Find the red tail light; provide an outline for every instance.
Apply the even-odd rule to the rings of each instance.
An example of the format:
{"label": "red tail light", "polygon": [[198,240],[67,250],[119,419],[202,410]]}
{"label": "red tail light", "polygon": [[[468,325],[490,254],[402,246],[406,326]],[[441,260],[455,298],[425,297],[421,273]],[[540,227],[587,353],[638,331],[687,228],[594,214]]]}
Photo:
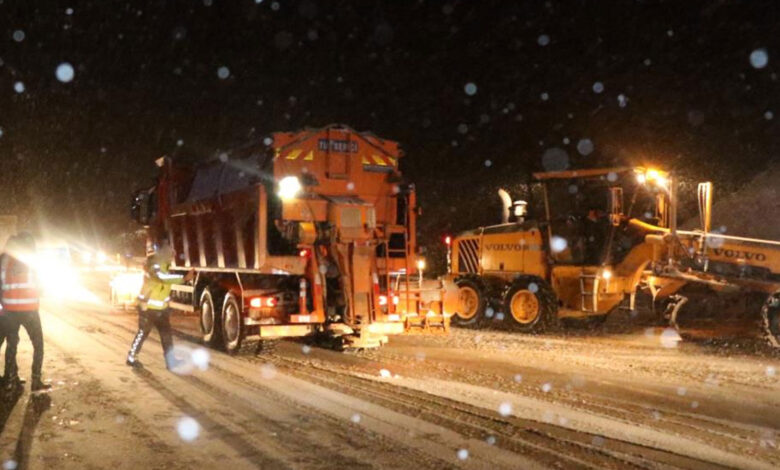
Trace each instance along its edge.
{"label": "red tail light", "polygon": [[267,307],[271,308],[277,306],[277,298],[270,296],[266,297],[255,297],[250,300],[250,307],[255,308],[260,308]]}
{"label": "red tail light", "polygon": [[445,244],[450,247],[452,240],[450,236],[446,236],[444,239]]}

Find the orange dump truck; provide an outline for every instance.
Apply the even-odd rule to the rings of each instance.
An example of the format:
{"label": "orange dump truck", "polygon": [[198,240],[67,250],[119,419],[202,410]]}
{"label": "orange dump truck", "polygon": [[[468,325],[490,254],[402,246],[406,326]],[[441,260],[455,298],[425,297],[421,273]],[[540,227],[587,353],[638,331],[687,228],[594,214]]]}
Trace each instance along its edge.
{"label": "orange dump truck", "polygon": [[339,125],[332,125],[325,128],[273,134],[267,141],[222,154],[219,159],[195,167],[181,166],[168,158],[157,159],[160,173],[156,186],[135,192],[132,211],[136,220],[148,227],[149,245],[169,242],[175,254],[175,271],[195,270],[199,274],[190,285],[174,286],[171,307],[197,316],[204,340],[234,353],[251,338],[260,339],[260,347],[272,338],[324,335],[343,347],[375,347],[386,341],[389,335],[402,333],[409,324],[447,327],[441,306],[440,285],[415,280],[417,261],[415,227],[416,209],[414,185],[405,182],[397,166],[402,154],[397,143]]}

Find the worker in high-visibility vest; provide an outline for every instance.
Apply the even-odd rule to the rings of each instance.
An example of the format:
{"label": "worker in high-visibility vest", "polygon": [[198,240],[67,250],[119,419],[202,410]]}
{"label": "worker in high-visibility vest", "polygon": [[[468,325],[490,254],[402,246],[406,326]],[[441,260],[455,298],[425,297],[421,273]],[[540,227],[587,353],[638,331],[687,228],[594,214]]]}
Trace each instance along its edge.
{"label": "worker in high-visibility vest", "polygon": [[191,271],[184,276],[170,273],[169,269],[172,261],[172,251],[167,246],[163,246],[148,257],[144,269],[144,280],[138,300],[139,327],[128,354],[126,361],[127,365],[134,367],[142,366],[137,357],[144,342],[153,328],[157,329],[160,336],[167,369],[171,369],[175,364],[175,359],[172,355],[172,349],[173,345],[170,322],[170,311],[169,304],[172,285],[185,283],[194,277],[194,271]]}
{"label": "worker in high-visibility vest", "polygon": [[20,387],[23,382],[19,379],[16,355],[19,338],[19,326],[24,327],[33,344],[32,380],[31,385],[32,391],[43,391],[52,387],[42,381],[42,368],[44,353],[44,343],[39,312],[39,288],[34,269],[31,264],[36,251],[34,238],[28,232],[23,232],[10,239],[0,261],[0,301],[6,327],[5,388],[11,390]]}

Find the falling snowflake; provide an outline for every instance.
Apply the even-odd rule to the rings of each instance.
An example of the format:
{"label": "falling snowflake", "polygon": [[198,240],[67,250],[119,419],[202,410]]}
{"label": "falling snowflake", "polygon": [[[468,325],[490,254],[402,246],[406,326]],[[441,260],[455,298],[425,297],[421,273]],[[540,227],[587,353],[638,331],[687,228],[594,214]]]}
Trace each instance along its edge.
{"label": "falling snowflake", "polygon": [[208,350],[204,348],[197,348],[192,352],[191,357],[192,362],[199,370],[204,371],[208,369],[210,361],[210,354]]}
{"label": "falling snowflake", "polygon": [[489,445],[495,445],[496,441],[496,437],[491,435],[486,438],[486,443]]}
{"label": "falling snowflake", "polygon": [[535,282],[531,282],[530,284],[529,282],[528,290],[533,293],[534,293],[538,292],[539,288],[539,287]]}
{"label": "falling snowflake", "polygon": [[457,456],[459,460],[465,460],[468,458],[469,454],[468,450],[466,449],[459,449],[457,453]]}
{"label": "falling snowflake", "polygon": [[774,366],[767,366],[766,369],[766,375],[769,377],[774,377],[776,374],[776,370]]}
{"label": "falling snowflake", "polygon": [[178,139],[176,143],[176,145],[180,147],[183,146],[184,142],[182,139]]}
{"label": "falling snowflake", "polygon": [[260,374],[263,379],[271,380],[271,379],[275,378],[277,374],[277,370],[274,364],[270,363],[264,363],[260,368]]}
{"label": "falling snowflake", "polygon": [[177,431],[180,438],[185,441],[190,442],[194,440],[198,437],[200,430],[200,425],[193,417],[185,416],[178,421],[177,426]]}
{"label": "falling snowflake", "polygon": [[[302,348],[302,352],[305,354],[309,354],[311,351],[311,347],[308,345],[303,345]],[[323,265],[323,266],[320,267],[324,267],[326,272],[327,272],[327,267]]]}
{"label": "falling snowflake", "polygon": [[557,236],[552,236],[550,243],[550,247],[553,253],[559,253],[567,249],[568,244],[565,238]]}
{"label": "falling snowflake", "polygon": [[538,44],[543,47],[549,44],[550,42],[550,37],[545,34],[541,34],[537,39]]}
{"label": "falling snowflake", "polygon": [[74,69],[70,63],[64,62],[59,64],[57,68],[55,73],[57,78],[60,82],[67,83],[73,80],[74,76]]}
{"label": "falling snowflake", "polygon": [[619,94],[617,98],[618,103],[621,108],[623,108],[627,106],[628,98],[623,94]]}
{"label": "falling snowflake", "polygon": [[464,123],[462,123],[458,125],[457,131],[461,134],[466,134],[468,131],[468,125]]}
{"label": "falling snowflake", "polygon": [[65,11],[66,15],[72,15],[74,12],[73,8],[67,8]]}
{"label": "falling snowflake", "polygon": [[12,35],[14,41],[18,42],[22,42],[25,38],[26,35],[25,35],[24,31],[20,30],[15,30]]}
{"label": "falling snowflake", "polygon": [[18,81],[14,83],[14,90],[18,93],[24,93],[25,89],[25,86],[23,82],[19,81]]}
{"label": "falling snowflake", "polygon": [[564,137],[562,141],[564,145],[568,145],[570,143],[570,139],[568,137]]}
{"label": "falling snowflake", "polygon": [[549,94],[546,92],[542,92],[540,96],[541,100],[546,101],[549,99]]}
{"label": "falling snowflake", "polygon": [[514,381],[517,383],[521,383],[522,381],[522,375],[520,374],[515,374],[514,377]]}
{"label": "falling snowflake", "polygon": [[465,92],[468,96],[472,96],[476,94],[477,92],[477,86],[473,82],[469,82],[464,86],[464,90]]}
{"label": "falling snowflake", "polygon": [[603,92],[604,90],[604,86],[602,82],[598,81],[594,83],[592,87],[594,93],[599,94]]}
{"label": "falling snowflake", "polygon": [[542,157],[542,165],[546,171],[559,171],[568,169],[570,165],[570,162],[568,154],[564,149],[557,147],[552,147],[545,151]]}
{"label": "falling snowflake", "polygon": [[356,413],[351,416],[351,421],[356,424],[360,422],[361,420],[361,415],[357,413]]}
{"label": "falling snowflake", "polygon": [[771,111],[766,111],[764,114],[764,118],[767,120],[772,120],[773,118],[773,112]]}
{"label": "falling snowflake", "polygon": [[487,167],[491,167],[492,165],[492,161],[488,159],[489,160],[485,160],[484,165]]}
{"label": "falling snowflake", "polygon": [[678,387],[677,390],[677,394],[680,396],[682,396],[686,395],[687,391],[686,387]]}
{"label": "falling snowflake", "polygon": [[552,385],[549,383],[545,383],[541,386],[541,390],[546,393],[552,390]]}
{"label": "falling snowflake", "polygon": [[380,376],[383,378],[390,378],[392,375],[390,371],[386,369],[381,369],[379,372]]}
{"label": "falling snowflake", "polygon": [[230,71],[227,66],[222,66],[218,68],[217,73],[218,78],[223,79],[221,80],[227,79],[230,75]]}
{"label": "falling snowflake", "polygon": [[617,181],[618,177],[617,173],[613,172],[609,172],[607,175],[607,179],[609,182],[613,182]]}
{"label": "falling snowflake", "polygon": [[593,142],[589,138],[585,138],[578,141],[577,146],[578,151],[581,155],[586,156],[593,152],[594,148]]}
{"label": "falling snowflake", "polygon": [[767,66],[769,59],[767,51],[765,48],[760,48],[751,52],[749,59],[752,66],[757,69],[761,69]]}
{"label": "falling snowflake", "polygon": [[512,406],[509,402],[505,402],[500,404],[498,411],[501,416],[509,416],[512,412]]}
{"label": "falling snowflake", "polygon": [[660,336],[660,342],[663,347],[668,348],[676,348],[678,344],[682,339],[676,330],[672,328],[667,328],[663,330]]}

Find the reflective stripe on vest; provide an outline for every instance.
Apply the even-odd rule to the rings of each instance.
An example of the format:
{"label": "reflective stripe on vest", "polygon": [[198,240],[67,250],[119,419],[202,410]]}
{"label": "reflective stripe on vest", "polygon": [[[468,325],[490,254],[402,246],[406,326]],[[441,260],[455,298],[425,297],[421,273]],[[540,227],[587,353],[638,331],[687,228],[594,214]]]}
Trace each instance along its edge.
{"label": "reflective stripe on vest", "polygon": [[8,257],[7,265],[1,271],[0,279],[3,281],[2,288],[2,302],[5,310],[12,311],[34,311],[39,309],[39,294],[37,289],[37,285],[34,281],[34,274],[28,266],[12,257]]}

